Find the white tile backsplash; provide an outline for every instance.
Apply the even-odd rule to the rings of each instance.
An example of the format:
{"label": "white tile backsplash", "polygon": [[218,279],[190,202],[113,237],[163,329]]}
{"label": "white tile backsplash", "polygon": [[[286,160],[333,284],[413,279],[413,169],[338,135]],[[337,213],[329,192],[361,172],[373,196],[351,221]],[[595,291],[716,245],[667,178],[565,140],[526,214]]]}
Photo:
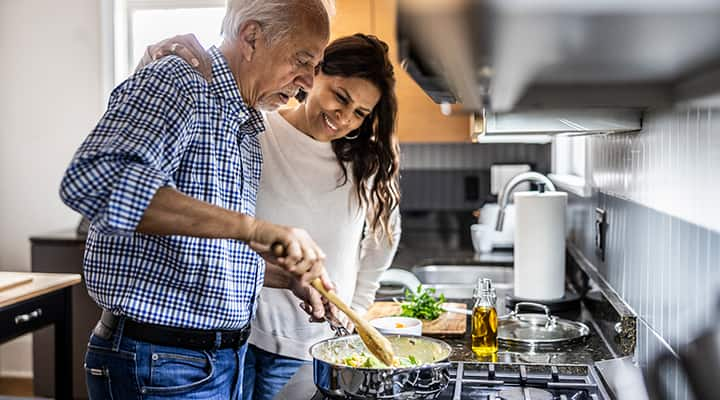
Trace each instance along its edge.
{"label": "white tile backsplash", "polygon": [[[643,131],[637,133],[588,137],[590,182],[594,190],[592,198],[570,197],[568,215],[570,239],[577,244],[619,294],[638,315],[638,339],[635,357],[642,367],[653,361],[660,350],[680,351],[703,330],[718,324],[717,302],[720,298],[720,131],[720,110],[694,108],[681,110],[651,111],[644,115]],[[605,208],[608,217],[606,258],[603,262],[595,253],[593,220],[595,207]],[[671,367],[667,372],[668,387],[674,399],[692,399],[681,373]],[[556,140],[568,140],[559,136]]]}
{"label": "white tile backsplash", "polygon": [[[670,111],[652,111],[645,114],[643,131],[635,134],[600,136],[590,137],[591,183],[602,192],[620,198],[630,200],[695,224],[715,230],[720,230],[720,131],[720,110],[706,109],[683,109]],[[559,137],[558,141],[570,139]]]}

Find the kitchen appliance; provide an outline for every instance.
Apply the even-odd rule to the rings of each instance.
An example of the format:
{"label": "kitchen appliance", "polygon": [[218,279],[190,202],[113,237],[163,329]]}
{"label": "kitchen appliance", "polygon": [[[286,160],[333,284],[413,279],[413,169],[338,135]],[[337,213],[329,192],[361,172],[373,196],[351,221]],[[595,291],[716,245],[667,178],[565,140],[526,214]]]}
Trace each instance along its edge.
{"label": "kitchen appliance", "polygon": [[[521,173],[532,171],[529,164],[494,164],[490,166],[491,182],[491,186],[490,193],[493,195],[499,195],[505,185],[514,177]],[[530,191],[530,183],[523,183],[518,185],[516,190],[521,191]]]}
{"label": "kitchen appliance", "polygon": [[[448,370],[449,384],[433,398],[440,400],[464,400],[468,399],[495,400],[610,400],[611,398],[595,368],[588,365],[562,365],[467,362],[451,362]],[[276,398],[278,400],[303,399],[322,400],[331,398],[314,389],[310,377],[313,369],[309,366],[303,366]]]}
{"label": "kitchen appliance", "polygon": [[[492,247],[496,249],[500,248],[505,249],[512,249],[514,244],[515,226],[515,206],[512,204],[508,204],[505,210],[505,222],[501,231],[496,231],[492,236]],[[498,203],[486,203],[479,211],[478,224],[485,226],[496,227],[498,215],[500,209]]]}
{"label": "kitchen appliance", "polygon": [[[426,0],[398,0],[397,29],[399,58],[412,78],[438,103],[461,102],[466,109],[500,112],[528,110],[553,113],[550,121],[568,122],[566,131],[575,132],[587,131],[604,133],[622,131],[624,124],[617,124],[610,109],[595,115],[579,118],[556,111],[566,109],[585,109],[611,106],[638,110],[634,125],[639,129],[641,114],[638,109],[669,106],[687,100],[712,102],[719,85],[713,78],[720,55],[720,2],[713,0],[638,0],[632,1],[612,0],[498,1],[476,0],[436,1]],[[524,126],[538,126],[533,117],[515,118]]]}
{"label": "kitchen appliance", "polygon": [[354,367],[343,365],[338,365],[337,361],[355,354],[368,352],[358,334],[327,339],[311,346],[310,353],[313,358],[313,381],[322,394],[328,398],[373,399],[433,399],[447,387],[449,381],[448,360],[452,350],[447,343],[432,338],[397,335],[388,337],[392,344],[395,354],[399,357],[415,357],[422,365],[409,367],[391,368]]}

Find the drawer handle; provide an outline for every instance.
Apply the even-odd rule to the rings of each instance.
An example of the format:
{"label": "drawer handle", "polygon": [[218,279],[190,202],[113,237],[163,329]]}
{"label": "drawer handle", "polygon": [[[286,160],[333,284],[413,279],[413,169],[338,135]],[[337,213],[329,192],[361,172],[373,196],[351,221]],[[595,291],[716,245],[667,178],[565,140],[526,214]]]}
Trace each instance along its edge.
{"label": "drawer handle", "polygon": [[27,314],[23,314],[15,316],[14,320],[16,325],[20,325],[19,324],[28,322],[41,316],[42,316],[42,310],[43,309],[39,308]]}

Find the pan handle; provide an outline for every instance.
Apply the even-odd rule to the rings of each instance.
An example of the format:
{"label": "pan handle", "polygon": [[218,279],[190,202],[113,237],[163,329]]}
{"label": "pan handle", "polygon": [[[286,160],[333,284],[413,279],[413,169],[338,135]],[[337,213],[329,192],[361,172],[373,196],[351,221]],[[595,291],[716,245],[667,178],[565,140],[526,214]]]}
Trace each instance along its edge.
{"label": "pan handle", "polygon": [[334,333],[336,338],[337,337],[341,337],[351,335],[351,333],[341,324],[334,318],[329,318],[325,317],[326,320],[331,329]]}

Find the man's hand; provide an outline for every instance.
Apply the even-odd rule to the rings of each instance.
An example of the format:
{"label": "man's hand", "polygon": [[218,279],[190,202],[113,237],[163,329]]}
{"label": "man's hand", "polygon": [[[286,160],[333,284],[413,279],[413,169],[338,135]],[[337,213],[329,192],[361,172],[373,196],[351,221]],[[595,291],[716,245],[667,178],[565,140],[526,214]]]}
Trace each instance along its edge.
{"label": "man's hand", "polygon": [[212,61],[208,54],[193,34],[187,34],[183,35],[178,35],[151,45],[146,48],[146,52],[136,68],[139,69],[153,61],[169,55],[175,55],[180,57],[194,68],[199,71],[208,82],[212,79]]}
{"label": "man's hand", "polygon": [[[310,271],[315,271],[313,278],[319,277],[325,257],[324,253],[305,230],[277,225],[256,219],[253,224],[248,242],[251,248],[260,254],[266,261],[279,266],[294,274],[303,275]],[[279,255],[274,253],[272,247],[276,244],[281,244],[285,254]]]}

